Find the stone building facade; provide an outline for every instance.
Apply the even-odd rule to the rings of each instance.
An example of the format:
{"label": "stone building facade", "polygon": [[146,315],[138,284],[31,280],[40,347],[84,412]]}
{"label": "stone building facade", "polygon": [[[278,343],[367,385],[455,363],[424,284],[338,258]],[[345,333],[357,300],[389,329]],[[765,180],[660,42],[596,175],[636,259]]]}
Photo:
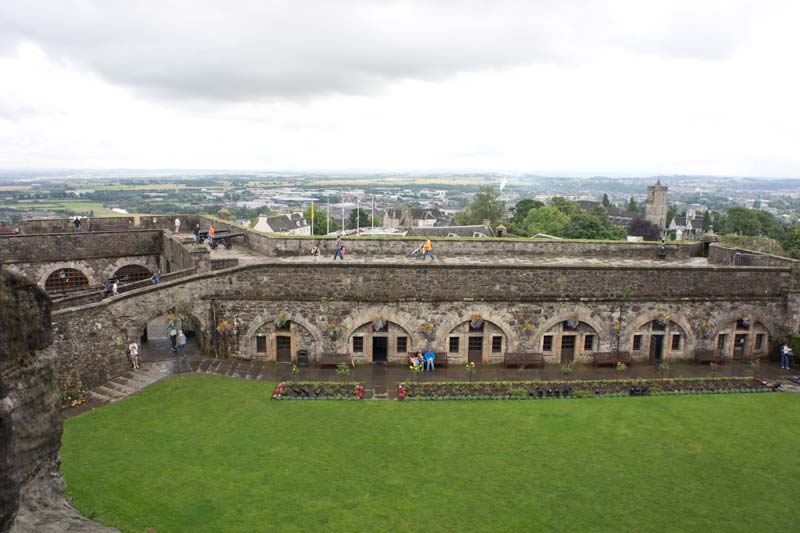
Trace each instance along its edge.
{"label": "stone building facade", "polygon": [[[800,302],[800,269],[795,261],[701,242],[667,246],[667,260],[656,260],[660,246],[649,243],[609,243],[574,241],[472,240],[446,239],[434,241],[435,250],[451,262],[422,263],[414,260],[343,262],[316,261],[307,254],[312,241],[300,238],[274,238],[246,231],[244,246],[264,260],[214,270],[208,251],[160,229],[157,244],[148,232],[138,232],[163,265],[166,260],[183,268],[181,277],[169,278],[157,286],[141,285],[112,299],[83,299],[53,312],[54,337],[60,385],[91,388],[127,370],[124,347],[131,339],[139,339],[150,320],[174,314],[195,333],[205,355],[282,362],[295,361],[299,350],[307,350],[311,363],[327,353],[346,353],[362,363],[402,363],[409,352],[430,347],[447,355],[452,365],[471,361],[497,365],[511,352],[541,352],[547,364],[588,363],[595,351],[628,351],[640,363],[691,358],[698,348],[718,348],[732,358],[767,353],[797,325]],[[360,237],[347,240],[348,255],[404,257],[416,239],[373,239]],[[127,234],[109,233],[95,237],[97,249],[114,249],[112,242],[128,242]],[[4,267],[22,259],[9,253],[4,258]],[[30,250],[32,245],[17,245],[16,250]]]}

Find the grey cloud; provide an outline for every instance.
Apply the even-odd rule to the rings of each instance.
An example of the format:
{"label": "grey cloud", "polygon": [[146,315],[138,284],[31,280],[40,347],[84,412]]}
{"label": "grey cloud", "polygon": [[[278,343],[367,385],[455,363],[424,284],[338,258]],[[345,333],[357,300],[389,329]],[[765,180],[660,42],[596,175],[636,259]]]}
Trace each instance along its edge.
{"label": "grey cloud", "polygon": [[624,18],[625,3],[613,1],[550,0],[540,1],[499,0],[381,1],[351,0],[240,1],[84,0],[6,0],[0,4],[0,51],[8,52],[22,40],[38,44],[50,57],[96,72],[109,81],[162,97],[234,101],[272,97],[301,98],[330,93],[360,94],[378,90],[400,79],[437,80],[463,72],[544,62],[568,63],[586,61],[598,47],[619,46],[638,53],[716,59],[733,54],[746,37],[751,18],[750,4],[670,2],[664,16],[643,30]]}

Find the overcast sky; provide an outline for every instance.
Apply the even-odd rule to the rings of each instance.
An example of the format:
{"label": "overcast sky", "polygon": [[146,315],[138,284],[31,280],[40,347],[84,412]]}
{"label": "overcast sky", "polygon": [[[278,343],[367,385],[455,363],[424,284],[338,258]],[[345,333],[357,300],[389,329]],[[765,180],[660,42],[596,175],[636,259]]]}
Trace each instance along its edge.
{"label": "overcast sky", "polygon": [[451,0],[394,2],[390,0],[184,1],[152,0],[1,0],[0,11],[0,167],[155,168],[210,168],[292,170],[472,170],[552,173],[645,174],[664,173],[800,177],[800,41],[798,1]]}

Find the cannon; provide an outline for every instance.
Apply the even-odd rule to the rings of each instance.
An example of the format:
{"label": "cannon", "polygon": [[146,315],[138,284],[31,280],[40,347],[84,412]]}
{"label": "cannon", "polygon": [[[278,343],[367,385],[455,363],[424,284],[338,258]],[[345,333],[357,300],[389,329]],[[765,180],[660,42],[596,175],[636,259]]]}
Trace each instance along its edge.
{"label": "cannon", "polygon": [[[199,243],[202,244],[209,238],[209,230],[202,230],[198,233],[199,239]],[[230,233],[230,230],[224,229],[215,230],[215,239],[219,239],[222,234]]]}
{"label": "cannon", "polygon": [[237,237],[241,237],[245,235],[244,232],[239,232],[235,233],[226,234],[221,236],[217,236],[208,244],[212,249],[216,249],[221,243],[225,249],[230,249],[233,245],[233,239]]}

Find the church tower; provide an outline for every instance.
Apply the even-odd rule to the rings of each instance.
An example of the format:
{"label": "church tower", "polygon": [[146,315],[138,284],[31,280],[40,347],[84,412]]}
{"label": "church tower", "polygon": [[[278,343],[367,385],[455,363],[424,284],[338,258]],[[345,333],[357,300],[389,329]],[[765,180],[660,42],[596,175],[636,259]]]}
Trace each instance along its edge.
{"label": "church tower", "polygon": [[669,208],[668,199],[668,187],[662,186],[659,179],[654,186],[649,186],[647,190],[647,197],[645,209],[645,219],[655,224],[661,229],[665,229],[668,221],[666,219]]}

